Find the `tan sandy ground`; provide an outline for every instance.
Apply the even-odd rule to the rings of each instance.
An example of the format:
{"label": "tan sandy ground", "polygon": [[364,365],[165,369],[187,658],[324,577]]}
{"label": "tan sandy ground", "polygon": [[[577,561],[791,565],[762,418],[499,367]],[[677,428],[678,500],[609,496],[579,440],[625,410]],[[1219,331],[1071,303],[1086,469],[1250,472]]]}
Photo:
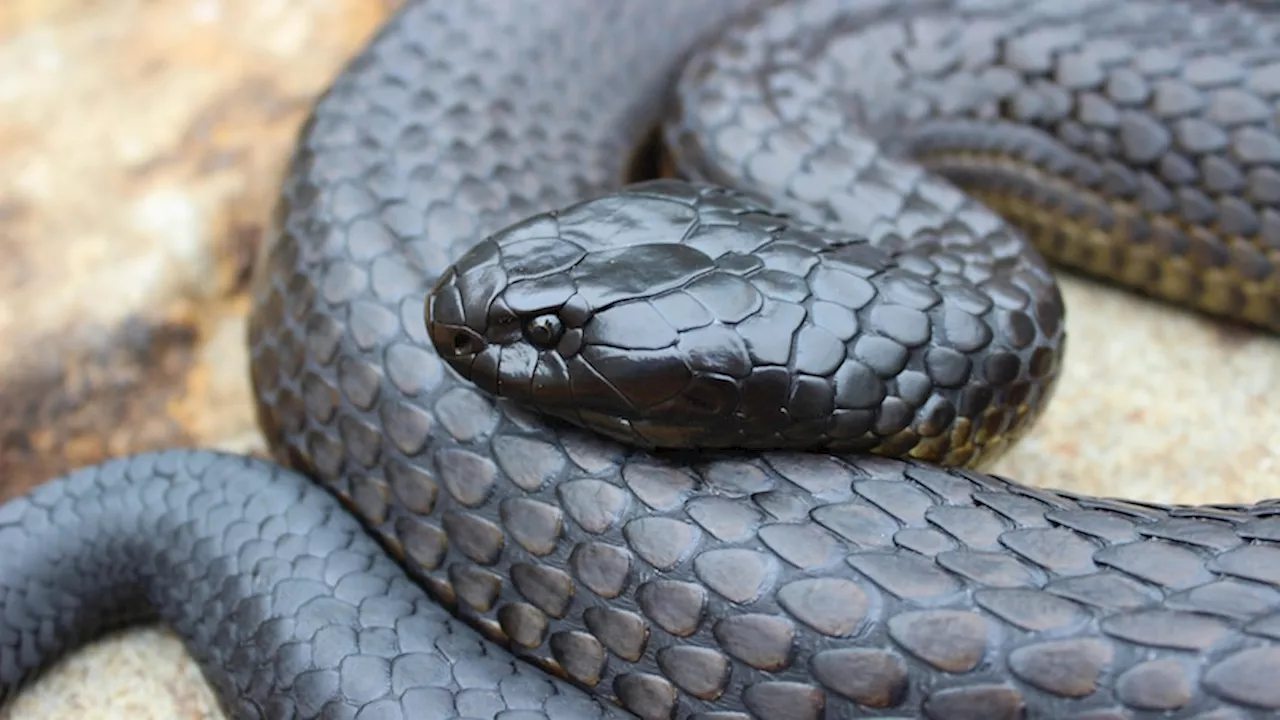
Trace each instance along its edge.
{"label": "tan sandy ground", "polygon": [[[43,0],[4,0],[0,10],[0,330],[0,500],[64,470],[115,454],[180,443],[250,451],[262,448],[250,410],[243,341],[244,279],[288,146],[308,104],[384,16],[391,2],[360,0]],[[1066,282],[1070,343],[1067,370],[1054,406],[1033,435],[994,469],[1032,484],[1159,501],[1240,502],[1280,494],[1280,409],[1266,400],[1280,378],[1280,342],[1239,333],[1088,282]],[[0,719],[218,717],[209,692],[178,643],[164,630],[143,629],[106,640],[73,655],[24,694]]]}

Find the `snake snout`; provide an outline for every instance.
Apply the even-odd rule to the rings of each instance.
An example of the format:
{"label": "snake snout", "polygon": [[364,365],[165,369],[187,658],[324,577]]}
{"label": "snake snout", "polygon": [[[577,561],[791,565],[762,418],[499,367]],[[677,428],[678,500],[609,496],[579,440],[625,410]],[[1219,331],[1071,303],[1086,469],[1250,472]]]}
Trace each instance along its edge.
{"label": "snake snout", "polygon": [[485,352],[489,344],[482,334],[468,325],[457,287],[452,274],[447,274],[428,296],[424,313],[427,332],[431,342],[439,356],[465,377],[469,377],[471,367],[477,357]]}

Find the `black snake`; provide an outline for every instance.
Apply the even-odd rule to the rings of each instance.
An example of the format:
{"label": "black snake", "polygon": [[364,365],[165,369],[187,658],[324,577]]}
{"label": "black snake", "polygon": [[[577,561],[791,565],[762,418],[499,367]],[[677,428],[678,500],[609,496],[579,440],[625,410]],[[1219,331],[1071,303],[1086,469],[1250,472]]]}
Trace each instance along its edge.
{"label": "black snake", "polygon": [[[607,717],[797,720],[856,717],[1001,718],[1236,718],[1280,711],[1280,504],[1169,508],[1030,488],[972,470],[1026,431],[1050,399],[1065,349],[1061,296],[1040,255],[1269,332],[1280,326],[1280,23],[1268,9],[1225,1],[806,0],[754,10],[749,3],[640,0],[425,0],[406,4],[321,97],[301,134],[257,276],[249,342],[261,427],[282,466],[208,451],[176,450],[118,459],[55,479],[0,509],[0,701],[63,653],[111,628],[159,616],[182,636],[229,714],[238,717],[573,719]],[[655,125],[663,126],[665,178],[623,187]]]}

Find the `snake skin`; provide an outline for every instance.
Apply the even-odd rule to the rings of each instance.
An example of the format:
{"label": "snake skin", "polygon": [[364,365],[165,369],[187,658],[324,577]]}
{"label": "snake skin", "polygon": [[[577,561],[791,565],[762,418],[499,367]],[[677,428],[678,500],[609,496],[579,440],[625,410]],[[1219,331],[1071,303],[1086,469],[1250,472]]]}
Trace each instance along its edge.
{"label": "snake skin", "polygon": [[[1274,333],[1280,331],[1280,22],[1274,13],[1230,1],[990,0],[903,2],[859,0],[856,12],[833,0],[815,0],[746,20],[690,65],[678,90],[679,108],[666,131],[681,173],[754,191],[798,217],[867,235],[908,234],[938,222],[932,208],[914,201],[922,167],[949,179],[1027,232],[1044,255],[1062,266],[1120,283],[1161,299]],[[905,155],[920,165],[894,162]]]}
{"label": "snake skin", "polygon": [[416,585],[333,496],[304,476],[256,459],[199,451],[171,451],[133,456],[76,471],[0,507],[0,610],[0,701],[60,653],[125,624],[160,618],[181,635],[228,713],[237,718],[472,718],[601,720],[625,715],[559,680],[512,661],[471,628],[458,621]]}
{"label": "snake skin", "polygon": [[[177,628],[233,717],[606,717],[594,696],[642,718],[798,720],[853,717],[1000,718],[1232,718],[1275,716],[1280,698],[1280,502],[1244,507],[1163,507],[1028,488],[1001,478],[915,459],[789,451],[653,452],[535,414],[523,403],[484,392],[440,359],[424,323],[424,300],[450,266],[482,239],[528,217],[616,190],[689,51],[749,5],[609,0],[453,2],[410,1],[335,82],[302,132],[276,219],[280,231],[258,264],[249,344],[262,428],[279,461],[303,473],[193,450],[126,459],[57,479],[0,510],[0,699],[10,695],[61,653],[108,628],[156,614]],[[937,222],[952,222],[954,263],[929,255],[938,276],[952,273],[981,292],[941,283],[936,305],[907,280],[878,284],[864,308],[905,308],[929,318],[927,342],[893,336],[914,323],[858,326],[850,336],[895,340],[918,362],[925,348],[990,331],[991,341],[962,356],[1017,358],[1016,378],[1032,370],[1021,336],[1061,353],[1059,317],[1003,284],[981,252],[1036,266],[1025,246],[971,202],[859,140],[812,92],[822,85],[876,68],[876,48],[924,79],[949,27],[991,33],[1009,0],[909,4],[948,12],[930,22],[891,19],[914,44],[894,49],[884,26],[855,44],[856,29],[884,14],[883,4],[859,0],[865,16],[822,26],[838,61],[805,57],[783,41],[832,12],[832,1],[782,6],[690,67],[688,78],[735,72],[776,44],[768,96],[788,103],[755,103],[748,83],[726,81],[722,97],[688,85],[668,126],[681,170],[757,192],[803,219],[826,222],[883,250]],[[1158,156],[1136,173],[1142,188],[1164,181],[1182,213],[1212,188],[1210,157],[1233,159],[1245,182],[1210,198],[1232,208],[1253,201],[1258,232],[1238,233],[1272,263],[1277,96],[1274,46],[1248,46],[1243,37],[1276,38],[1275,22],[1230,3],[1158,4],[1191,20],[1186,44],[1160,43],[1176,62],[1166,69],[1204,99],[1201,118],[1245,137],[1244,150],[1179,157],[1204,177],[1171,189]],[[1070,170],[1023,147],[990,147],[984,140],[1037,134],[958,134],[941,101],[914,117],[938,133],[900,133],[933,169],[1030,201],[1037,177]],[[887,372],[900,352],[883,343],[857,361],[886,376],[872,431],[897,439],[905,403],[917,428],[925,424],[905,373],[945,386],[929,365]],[[1122,34],[1092,46],[1076,30],[1032,31],[1054,51],[1026,85],[1050,101],[1077,55],[1115,60],[1131,49]],[[1043,120],[1059,136],[1084,131],[1090,152],[1148,141],[1125,109],[1117,127],[1093,116]],[[1122,183],[1075,174],[1050,201],[1084,225],[1106,221],[1064,202],[1097,191],[1123,199]],[[905,436],[915,454],[959,449],[955,419],[942,436]],[[988,428],[960,431],[996,445],[1015,423],[1003,413]],[[685,185],[658,183],[665,209],[636,217],[669,219]],[[1015,3],[1028,17],[1056,10],[1071,18],[1080,3]],[[975,380],[1011,379],[1004,361],[970,365]],[[969,97],[948,82],[918,82],[937,99]],[[1202,244],[1146,243],[1203,260]],[[958,419],[996,406],[990,401],[955,406]],[[988,98],[956,113],[1020,106]],[[841,152],[795,159],[828,138]],[[1108,10],[1153,19],[1152,3]],[[1205,48],[1207,63],[1178,64],[1192,46]],[[1237,27],[1224,53],[1207,37]],[[952,308],[967,312],[954,336],[945,320]],[[1271,115],[1228,123],[1263,102]],[[970,235],[1004,238],[982,250]],[[1119,166],[1095,160],[1105,179]],[[923,260],[901,271],[932,273]]]}

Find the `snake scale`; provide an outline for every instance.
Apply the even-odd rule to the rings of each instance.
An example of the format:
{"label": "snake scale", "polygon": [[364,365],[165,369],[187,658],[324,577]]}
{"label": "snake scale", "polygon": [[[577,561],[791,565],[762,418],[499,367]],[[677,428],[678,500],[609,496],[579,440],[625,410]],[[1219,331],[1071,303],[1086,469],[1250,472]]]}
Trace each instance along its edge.
{"label": "snake scale", "polygon": [[[1280,712],[1280,505],[1169,507],[1032,488],[977,470],[1029,429],[1050,400],[1066,348],[1063,304],[1045,258],[1268,333],[1280,327],[1280,21],[1262,5],[1210,0],[803,0],[787,3],[683,3],[676,0],[424,0],[405,3],[319,99],[301,133],[256,276],[249,339],[260,423],[277,462],[186,448],[124,457],[53,480],[0,508],[0,701],[11,697],[61,655],[115,627],[160,618],[180,634],[229,715],[239,718],[694,718],[712,720],[848,718],[1245,718]],[[644,176],[635,157],[658,126],[665,150]]]}

